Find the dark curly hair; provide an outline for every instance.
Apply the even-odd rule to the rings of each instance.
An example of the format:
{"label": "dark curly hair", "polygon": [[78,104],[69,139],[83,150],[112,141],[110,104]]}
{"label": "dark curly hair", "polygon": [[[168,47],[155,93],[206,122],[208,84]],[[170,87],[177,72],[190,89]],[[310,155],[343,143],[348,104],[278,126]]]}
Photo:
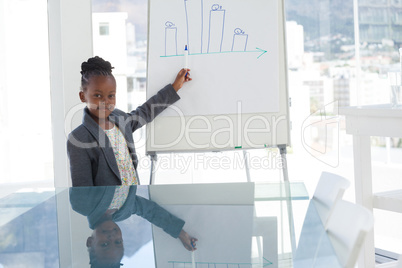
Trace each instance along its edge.
{"label": "dark curly hair", "polygon": [[98,56],[97,56],[90,58],[81,64],[81,90],[85,90],[86,86],[88,85],[89,81],[90,78],[96,76],[112,76],[113,78],[112,69],[115,67],[112,67],[110,62],[105,60]]}

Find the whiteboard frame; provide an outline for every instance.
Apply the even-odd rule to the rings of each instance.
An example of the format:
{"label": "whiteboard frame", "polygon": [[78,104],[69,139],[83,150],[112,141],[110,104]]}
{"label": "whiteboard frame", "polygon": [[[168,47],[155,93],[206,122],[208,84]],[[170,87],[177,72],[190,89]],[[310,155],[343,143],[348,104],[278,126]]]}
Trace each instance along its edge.
{"label": "whiteboard frame", "polygon": [[[153,155],[163,153],[172,153],[224,151],[240,149],[254,149],[283,146],[291,146],[290,134],[291,126],[289,115],[289,110],[290,102],[288,90],[288,75],[286,45],[286,25],[284,0],[277,0],[279,11],[278,17],[279,79],[279,111],[275,113],[235,114],[195,116],[169,117],[168,116],[155,118],[152,122],[147,125],[146,136],[146,155]],[[148,0],[148,38],[149,40],[150,22],[150,11],[151,0]],[[148,40],[147,61],[147,84],[148,86],[149,50],[149,42]],[[223,130],[228,129],[228,124],[234,131],[229,133]],[[249,129],[251,133],[251,138],[243,132],[248,131]],[[192,133],[194,129],[199,130],[199,133]],[[148,91],[147,85],[147,99],[150,97]],[[267,130],[267,122],[270,126]]]}

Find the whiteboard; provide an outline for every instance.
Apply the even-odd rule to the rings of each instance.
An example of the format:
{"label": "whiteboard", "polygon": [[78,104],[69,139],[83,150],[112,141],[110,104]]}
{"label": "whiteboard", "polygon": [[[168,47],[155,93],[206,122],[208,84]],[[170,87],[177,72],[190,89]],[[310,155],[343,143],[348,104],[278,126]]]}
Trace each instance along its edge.
{"label": "whiteboard", "polygon": [[188,46],[189,55],[187,60],[193,80],[185,85],[178,93],[181,99],[167,109],[147,127],[147,152],[196,151],[224,150],[238,148],[258,148],[283,144],[289,144],[289,129],[286,63],[284,44],[284,13],[282,0],[270,0],[266,1],[256,0],[149,0],[149,7],[147,86],[147,98],[151,97],[166,84],[174,81],[178,71],[186,65],[183,47]]}

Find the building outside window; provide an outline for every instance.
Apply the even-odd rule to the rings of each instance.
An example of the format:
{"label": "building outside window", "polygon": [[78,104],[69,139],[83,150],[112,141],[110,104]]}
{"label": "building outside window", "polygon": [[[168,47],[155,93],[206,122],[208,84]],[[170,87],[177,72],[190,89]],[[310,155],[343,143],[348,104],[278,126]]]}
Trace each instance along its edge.
{"label": "building outside window", "polygon": [[104,36],[108,36],[109,34],[109,23],[105,22],[100,22],[99,25],[99,35]]}

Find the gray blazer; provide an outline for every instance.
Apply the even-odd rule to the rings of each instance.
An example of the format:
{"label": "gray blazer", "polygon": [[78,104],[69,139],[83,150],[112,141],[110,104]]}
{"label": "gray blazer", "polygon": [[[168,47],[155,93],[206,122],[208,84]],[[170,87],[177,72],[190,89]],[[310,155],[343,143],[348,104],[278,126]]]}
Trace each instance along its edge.
{"label": "gray blazer", "polygon": [[[113,149],[106,134],[95,121],[91,117],[87,108],[85,107],[82,124],[75,129],[69,134],[67,144],[67,150],[70,163],[70,167],[72,182],[73,186],[98,186],[121,185],[121,180]],[[165,109],[180,98],[170,83],[135,110],[129,113],[116,109],[109,115],[109,120],[117,125],[125,137],[128,147],[135,169],[137,168],[138,160],[135,150],[134,142],[132,134],[135,130],[150,122]]]}

